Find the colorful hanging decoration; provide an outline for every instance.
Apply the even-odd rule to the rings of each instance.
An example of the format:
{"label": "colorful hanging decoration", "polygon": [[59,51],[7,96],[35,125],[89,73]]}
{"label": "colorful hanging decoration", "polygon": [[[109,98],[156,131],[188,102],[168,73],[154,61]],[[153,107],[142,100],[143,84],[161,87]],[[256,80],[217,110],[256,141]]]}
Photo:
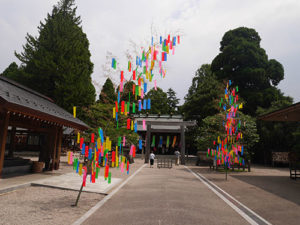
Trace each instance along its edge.
{"label": "colorful hanging decoration", "polygon": [[211,156],[215,159],[218,166],[222,165],[226,168],[230,168],[232,164],[237,163],[241,165],[245,164],[244,154],[243,137],[241,130],[242,123],[239,117],[238,109],[243,108],[243,104],[238,102],[238,86],[234,87],[232,85],[231,80],[229,80],[226,85],[224,93],[224,100],[222,97],[219,103],[219,107],[225,114],[223,123],[224,129],[224,134],[222,137],[218,135],[217,140],[213,141],[213,147],[208,149],[207,156]]}
{"label": "colorful hanging decoration", "polygon": [[[135,66],[133,60],[129,60],[127,64],[127,69],[120,69],[120,82],[118,86],[117,93],[118,97],[114,104],[112,111],[112,117],[116,124],[116,130],[119,126],[120,113],[126,117],[126,128],[137,133],[137,122],[134,122],[131,115],[139,111],[151,110],[151,99],[144,98],[153,81],[154,90],[157,90],[157,79],[153,80],[154,76],[166,77],[166,72],[165,65],[171,52],[174,56],[175,47],[180,43],[180,36],[172,36],[169,34],[166,38],[160,37],[157,42],[152,36],[150,46],[141,49],[140,55],[135,56]],[[92,133],[90,138],[83,139],[78,131],[77,138],[77,142],[81,150],[79,157],[75,157],[73,152],[67,152],[68,164],[73,165],[73,169],[82,177],[82,185],[86,187],[86,182],[87,176],[90,176],[91,183],[95,183],[99,176],[101,166],[104,170],[104,179],[110,184],[112,180],[112,171],[110,171],[110,167],[120,168],[122,172],[129,174],[130,168],[129,160],[123,154],[123,148],[129,144],[125,136],[118,137],[118,141],[113,148],[112,142],[107,135],[106,137],[103,131],[100,127],[97,134]],[[128,101],[121,100],[124,93],[125,84],[130,80],[134,82],[128,97]],[[131,157],[135,157],[137,148],[135,144],[131,144],[129,155]],[[117,70],[117,62],[115,58],[112,58],[111,68]],[[137,144],[139,149],[142,149],[142,140],[140,139]],[[76,119],[76,108],[74,105],[73,110],[73,115]],[[146,130],[146,122],[143,120],[143,129]],[[155,146],[155,137],[153,135],[152,146]],[[162,137],[159,137],[159,145],[162,145]],[[169,135],[167,141],[167,148],[169,145]],[[128,73],[131,79],[126,79]],[[176,137],[174,137],[173,142],[176,141]]]}

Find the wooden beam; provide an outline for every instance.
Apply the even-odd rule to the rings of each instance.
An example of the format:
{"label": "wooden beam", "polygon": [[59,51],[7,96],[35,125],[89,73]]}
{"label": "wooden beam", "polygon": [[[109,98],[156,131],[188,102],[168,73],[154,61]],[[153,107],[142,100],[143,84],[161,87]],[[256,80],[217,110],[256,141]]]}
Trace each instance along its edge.
{"label": "wooden beam", "polygon": [[41,122],[43,121],[38,121],[28,118],[24,118],[23,116],[19,117],[18,115],[11,115],[9,123],[9,125],[15,127],[24,128],[32,130],[39,132],[49,132],[49,129],[53,129],[54,125],[51,125],[47,123]]}
{"label": "wooden beam", "polygon": [[152,127],[151,132],[152,133],[181,133],[181,129],[172,130],[170,129],[153,129]]}
{"label": "wooden beam", "polygon": [[[183,126],[181,125],[188,126],[194,126],[196,125],[196,121],[187,121],[177,122],[173,122],[169,121],[171,122],[159,121],[146,121],[146,124],[149,125],[153,125],[170,126]],[[138,121],[138,124],[142,124],[142,121]]]}
{"label": "wooden beam", "polygon": [[2,174],[3,164],[4,166],[5,149],[7,137],[7,133],[9,121],[10,114],[8,111],[4,113],[4,117],[2,121],[2,123],[0,123],[0,178]]}
{"label": "wooden beam", "polygon": [[8,102],[5,102],[3,106],[5,108],[10,111],[17,112],[15,113],[20,113],[27,116],[39,118],[39,119],[55,123],[58,123],[62,125],[78,129],[79,130],[84,130],[88,129],[88,126],[81,124],[68,120],[43,112],[30,108],[16,104]]}

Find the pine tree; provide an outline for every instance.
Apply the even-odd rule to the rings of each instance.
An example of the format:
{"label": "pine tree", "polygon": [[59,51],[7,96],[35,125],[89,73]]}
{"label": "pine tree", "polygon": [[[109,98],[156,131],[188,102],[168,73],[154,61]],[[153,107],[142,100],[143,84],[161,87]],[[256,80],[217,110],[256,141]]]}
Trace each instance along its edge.
{"label": "pine tree", "polygon": [[103,86],[99,97],[99,101],[102,103],[114,103],[114,102],[116,99],[117,98],[113,84],[110,78],[107,78],[107,79]]}
{"label": "pine tree", "polygon": [[169,88],[167,92],[167,103],[170,109],[169,112],[170,114],[173,113],[177,112],[178,110],[177,108],[179,103],[179,99],[176,96],[176,92],[171,88]]}
{"label": "pine tree", "polygon": [[26,38],[27,42],[23,47],[24,51],[20,54],[15,53],[16,57],[22,62],[25,73],[30,74],[30,87],[55,100],[56,103],[71,112],[73,106],[87,106],[95,102],[95,89],[91,81],[91,75],[93,71],[93,64],[90,60],[89,42],[85,34],[82,30],[80,17],[76,15],[76,7],[74,7],[74,0],[61,0],[57,5],[53,7],[52,13],[47,15],[44,23],[41,22],[38,28],[39,36],[37,37],[27,34]]}

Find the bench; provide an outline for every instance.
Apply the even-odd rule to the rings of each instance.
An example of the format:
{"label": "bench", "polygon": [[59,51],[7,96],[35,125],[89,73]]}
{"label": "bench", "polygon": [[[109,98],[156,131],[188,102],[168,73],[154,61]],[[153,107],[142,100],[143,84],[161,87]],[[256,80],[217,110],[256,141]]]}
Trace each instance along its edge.
{"label": "bench", "polygon": [[168,169],[172,168],[172,163],[173,165],[172,161],[173,161],[172,159],[164,158],[161,158],[157,159],[157,168],[170,168]]}
{"label": "bench", "polygon": [[295,179],[300,178],[300,154],[298,153],[299,154],[292,152],[290,152],[289,155],[289,163],[290,175],[290,179]]}
{"label": "bench", "polygon": [[[231,164],[229,170],[230,168],[233,172],[235,168],[236,169],[240,170],[242,168],[244,172],[246,168],[247,169],[249,173],[251,170],[251,166],[249,161],[247,162],[243,165],[241,165],[238,163]],[[223,165],[218,165],[215,163],[213,163],[210,165],[210,169],[217,170],[219,168],[223,167],[225,170],[225,166]]]}

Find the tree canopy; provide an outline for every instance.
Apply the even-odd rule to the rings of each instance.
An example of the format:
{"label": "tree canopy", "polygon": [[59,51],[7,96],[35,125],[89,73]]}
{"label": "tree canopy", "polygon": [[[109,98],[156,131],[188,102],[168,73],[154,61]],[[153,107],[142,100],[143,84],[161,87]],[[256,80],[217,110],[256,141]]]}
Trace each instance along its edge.
{"label": "tree canopy", "polygon": [[186,119],[195,119],[200,123],[202,119],[208,116],[216,114],[219,110],[218,106],[218,102],[223,91],[222,84],[216,80],[215,76],[212,72],[209,64],[203,64],[196,72],[191,85],[185,98],[185,102],[182,109],[184,111]]}
{"label": "tree canopy", "polygon": [[[223,121],[225,117],[224,111],[213,116],[209,116],[204,119],[203,122],[199,128],[199,134],[197,138],[197,141],[199,145],[201,150],[205,151],[209,147],[213,147],[213,142],[219,135],[223,140],[224,136],[224,130]],[[250,116],[244,114],[239,111],[239,118],[242,122],[241,131],[243,135],[243,139],[241,139],[242,143],[245,148],[245,158],[250,159],[252,152],[252,148],[254,144],[258,142],[259,138],[257,131],[255,119]]]}
{"label": "tree canopy", "polygon": [[168,112],[169,114],[173,113],[173,114],[177,112],[178,110],[177,108],[179,103],[179,99],[176,96],[176,92],[171,88],[170,87],[167,91],[167,103],[169,107],[169,112]]}
{"label": "tree canopy", "polygon": [[99,97],[99,101],[102,103],[114,103],[114,102],[117,98],[115,91],[115,89],[112,82],[110,78],[109,79],[108,77],[103,86]]}
{"label": "tree canopy", "polygon": [[157,88],[157,90],[153,89],[152,89],[146,94],[145,98],[150,98],[151,100],[151,108],[149,112],[151,114],[167,114],[170,112],[170,108],[168,104],[168,100],[167,93],[164,92],[161,88]]}
{"label": "tree canopy", "polygon": [[[213,59],[211,67],[212,70],[215,74],[218,80],[232,80],[233,84],[238,86],[240,90],[240,94],[246,102],[244,112],[254,115],[258,106],[265,107],[269,107],[275,98],[272,94],[276,88],[275,88],[284,77],[284,70],[282,65],[274,59],[269,59],[264,49],[260,45],[261,39],[259,35],[254,29],[244,27],[240,27],[233,30],[231,30],[225,33],[222,39],[220,49],[221,52]],[[266,97],[265,93],[266,91],[268,95]]]}
{"label": "tree canopy", "polygon": [[90,60],[89,42],[85,34],[82,30],[80,17],[76,15],[76,7],[74,7],[74,0],[61,0],[58,4],[53,7],[52,13],[47,15],[45,22],[41,22],[38,28],[39,34],[37,38],[27,33],[26,39],[27,43],[23,47],[23,52],[19,54],[15,53],[16,57],[22,62],[22,67],[27,77],[29,87],[49,97],[54,99],[56,103],[71,112],[73,106],[79,106],[78,108],[92,104],[95,100],[95,89],[91,81],[91,75],[93,71],[93,64]]}

